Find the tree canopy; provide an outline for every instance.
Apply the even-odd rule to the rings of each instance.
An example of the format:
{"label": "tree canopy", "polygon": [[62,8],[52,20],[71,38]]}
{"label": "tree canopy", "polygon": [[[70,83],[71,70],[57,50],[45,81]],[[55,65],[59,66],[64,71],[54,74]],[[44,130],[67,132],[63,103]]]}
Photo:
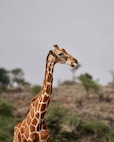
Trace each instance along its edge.
{"label": "tree canopy", "polygon": [[8,86],[14,86],[15,83],[17,87],[27,86],[31,84],[30,83],[26,81],[25,81],[24,77],[24,73],[22,69],[18,68],[12,69],[13,70],[8,70],[4,68],[0,68],[0,91],[5,91],[6,90]]}
{"label": "tree canopy", "polygon": [[4,68],[0,68],[0,90],[5,90],[6,89],[10,82],[10,78],[8,74],[8,71]]}

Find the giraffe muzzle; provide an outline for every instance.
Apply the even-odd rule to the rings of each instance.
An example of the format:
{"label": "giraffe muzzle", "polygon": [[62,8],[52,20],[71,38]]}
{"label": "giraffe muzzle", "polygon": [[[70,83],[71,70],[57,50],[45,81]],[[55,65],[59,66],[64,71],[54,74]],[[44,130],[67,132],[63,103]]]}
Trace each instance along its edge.
{"label": "giraffe muzzle", "polygon": [[75,67],[78,63],[77,59],[74,58],[73,61],[72,61],[70,66],[73,67]]}

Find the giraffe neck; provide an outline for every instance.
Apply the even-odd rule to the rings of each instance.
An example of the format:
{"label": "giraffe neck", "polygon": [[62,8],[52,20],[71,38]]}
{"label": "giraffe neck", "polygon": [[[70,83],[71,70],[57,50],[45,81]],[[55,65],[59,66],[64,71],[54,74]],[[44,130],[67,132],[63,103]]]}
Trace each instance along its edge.
{"label": "giraffe neck", "polygon": [[46,63],[46,67],[44,81],[42,89],[40,93],[32,99],[30,112],[29,111],[28,117],[30,113],[31,116],[32,114],[33,116],[33,117],[37,118],[37,121],[40,122],[42,121],[44,117],[47,110],[47,108],[49,104],[50,100],[50,96],[52,92],[52,88],[53,76],[53,70],[55,63],[55,59],[50,53],[50,51],[47,57]]}
{"label": "giraffe neck", "polygon": [[[36,102],[35,105],[36,103],[35,108],[36,108],[35,111],[36,116],[40,122],[41,121],[42,121],[44,117],[47,110],[48,105],[49,105],[51,93],[52,93],[52,89],[53,77],[53,69],[55,64],[55,60],[54,56],[52,59],[52,54],[51,56],[50,51],[47,57],[46,63],[46,67],[44,81],[42,89],[39,96],[36,98],[35,97]],[[34,102],[34,100],[32,101]],[[34,105],[34,103],[32,104]]]}
{"label": "giraffe neck", "polygon": [[49,53],[47,57],[46,63],[46,67],[44,80],[42,90],[43,94],[51,95],[52,91],[53,79],[53,71],[55,63],[55,59],[53,58],[52,60],[51,56],[53,56]]}

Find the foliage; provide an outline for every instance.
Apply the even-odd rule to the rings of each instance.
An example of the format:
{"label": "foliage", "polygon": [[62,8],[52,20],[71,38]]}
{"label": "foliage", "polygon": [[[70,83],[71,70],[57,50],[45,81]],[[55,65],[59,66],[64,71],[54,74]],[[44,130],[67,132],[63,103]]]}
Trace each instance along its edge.
{"label": "foliage", "polygon": [[3,142],[12,142],[13,132],[13,128],[16,121],[13,115],[13,108],[9,103],[2,99],[0,99],[0,141]]}
{"label": "foliage", "polygon": [[54,142],[76,142],[74,141],[80,142],[81,139],[89,136],[93,138],[91,139],[94,139],[94,141],[99,141],[103,139],[107,140],[108,139],[113,139],[113,134],[111,134],[111,130],[110,130],[109,126],[108,126],[102,122],[98,121],[87,121],[80,119],[75,115],[68,114],[68,110],[65,109],[54,103],[50,106],[47,114],[46,115],[46,119],[51,136],[51,141]]}
{"label": "foliage", "polygon": [[71,131],[69,131],[71,132],[65,131],[61,134],[63,134],[63,138],[64,138],[66,142],[68,140],[72,142],[76,140],[79,141],[83,138],[85,138],[89,136],[90,137],[96,141],[98,140],[105,139],[105,141],[108,137],[108,133],[109,135],[111,131],[110,130],[109,126],[108,126],[102,122],[98,121],[87,121],[80,119],[75,115],[69,115],[71,116],[67,117],[66,122],[67,122],[67,126],[68,124],[70,129],[71,127]]}
{"label": "foliage", "polygon": [[110,134],[110,128],[102,122],[98,121],[89,121],[91,122],[87,121],[80,121],[79,126],[77,128],[78,131],[80,131],[80,134],[83,136],[92,135],[94,134],[98,137],[96,138],[100,137],[98,138],[106,137],[109,132]]}
{"label": "foliage", "polygon": [[12,117],[12,112],[13,114],[12,110],[13,112],[13,107],[8,103],[4,100],[2,99],[0,99],[0,115],[5,116],[6,116],[10,117],[8,116]]}
{"label": "foliage", "polygon": [[37,85],[36,85],[31,88],[31,92],[34,96],[35,95],[40,92],[41,88],[41,86]]}
{"label": "foliage", "polygon": [[87,92],[88,92],[92,89],[94,92],[98,92],[100,89],[100,85],[99,87],[98,83],[96,83],[93,79],[92,81],[92,76],[86,73],[87,74],[83,74],[79,76],[79,78]]}
{"label": "foliage", "polygon": [[24,78],[24,74],[22,69],[18,68],[14,69],[10,71],[7,70],[3,68],[0,68],[0,91],[6,91],[8,87],[8,86],[12,86],[13,87],[15,83],[16,83],[18,87],[27,86],[31,85],[29,84],[31,83],[26,82]]}
{"label": "foliage", "polygon": [[27,82],[22,78],[23,79],[19,78],[15,78],[14,77],[13,82],[16,82],[18,85],[18,87],[24,86],[28,86],[31,85]]}
{"label": "foliage", "polygon": [[114,142],[114,133],[110,133],[108,136],[109,142]]}
{"label": "foliage", "polygon": [[22,69],[18,68],[11,70],[11,72],[14,76],[15,77],[19,78],[23,78],[24,73],[23,73]]}
{"label": "foliage", "polygon": [[10,79],[8,75],[8,71],[6,69],[2,68],[0,68],[0,90],[1,90],[5,91],[7,87],[10,82]]}
{"label": "foliage", "polygon": [[65,109],[60,108],[58,105],[53,103],[53,104],[50,105],[48,109],[48,113],[46,115],[46,119],[47,125],[49,129],[51,136],[51,141],[58,142],[61,140],[61,134],[62,124],[67,110]]}
{"label": "foliage", "polygon": [[22,69],[18,68],[14,69],[10,71],[11,77],[12,86],[15,82],[18,86],[18,87],[31,85],[29,83],[25,81],[24,77],[24,73]]}

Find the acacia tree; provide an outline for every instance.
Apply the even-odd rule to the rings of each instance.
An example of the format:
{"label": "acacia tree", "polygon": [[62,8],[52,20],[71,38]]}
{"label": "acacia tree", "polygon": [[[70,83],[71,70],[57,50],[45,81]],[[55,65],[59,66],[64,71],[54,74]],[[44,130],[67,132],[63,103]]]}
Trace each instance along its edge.
{"label": "acacia tree", "polygon": [[0,90],[1,90],[5,91],[7,88],[7,87],[10,83],[10,78],[8,74],[8,71],[6,69],[2,68],[0,68]]}
{"label": "acacia tree", "polygon": [[99,84],[92,79],[92,76],[87,73],[81,75],[80,74],[79,79],[82,83],[82,84],[86,90],[88,94],[90,90],[92,90],[97,93],[99,93],[97,92],[101,89],[100,88]]}
{"label": "acacia tree", "polygon": [[14,69],[10,71],[11,77],[11,83],[13,87],[14,83],[16,83],[18,87],[24,86],[27,85],[31,85],[29,83],[25,81],[24,77],[24,73],[22,69],[18,68]]}

